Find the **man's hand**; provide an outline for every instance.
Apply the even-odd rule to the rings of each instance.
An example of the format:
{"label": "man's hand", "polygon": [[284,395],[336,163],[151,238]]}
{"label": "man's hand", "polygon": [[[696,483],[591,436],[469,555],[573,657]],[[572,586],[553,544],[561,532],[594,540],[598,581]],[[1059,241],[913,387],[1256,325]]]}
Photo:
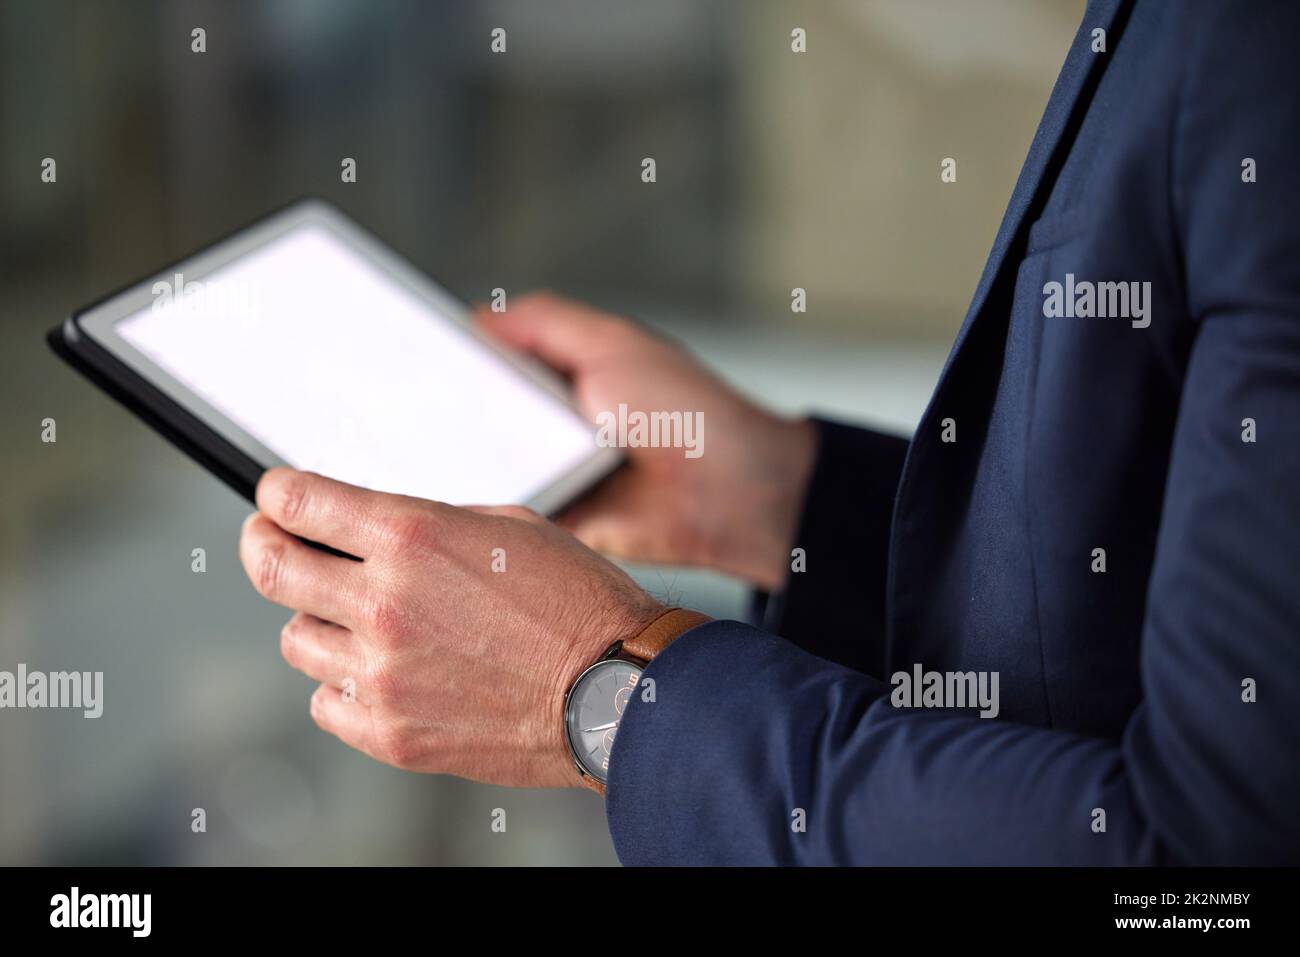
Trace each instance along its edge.
{"label": "man's hand", "polygon": [[[463,509],[409,497],[373,492],[307,473],[281,468],[265,473],[255,493],[259,510],[245,522],[240,541],[241,562],[257,590],[272,601],[297,611],[281,633],[281,650],[289,664],[322,683],[310,700],[313,718],[323,729],[378,760],[408,770],[448,773],[481,781],[518,786],[573,786],[581,783],[563,735],[563,698],[573,680],[615,639],[633,636],[664,610],[618,568],[528,509],[512,507]],[[357,563],[306,546],[295,535],[328,545],[363,559]]]}
{"label": "man's hand", "polygon": [[702,413],[705,442],[702,456],[688,460],[680,448],[628,448],[629,464],[558,519],[592,548],[630,560],[705,566],[732,573],[764,588],[775,589],[785,583],[791,547],[815,453],[815,435],[811,422],[780,419],[748,402],[672,343],[651,334],[628,321],[547,293],[522,297],[503,314],[477,309],[480,326],[506,343],[530,353],[571,379],[578,407],[590,420],[625,403],[630,411]]}

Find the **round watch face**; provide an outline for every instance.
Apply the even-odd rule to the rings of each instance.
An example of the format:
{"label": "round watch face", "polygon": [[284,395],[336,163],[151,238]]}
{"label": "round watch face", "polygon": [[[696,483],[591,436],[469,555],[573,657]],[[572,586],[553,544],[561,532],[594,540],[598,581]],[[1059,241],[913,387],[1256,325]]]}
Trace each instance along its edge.
{"label": "round watch face", "polygon": [[640,680],[642,668],[636,663],[616,658],[598,662],[580,675],[569,694],[565,716],[568,740],[575,759],[584,771],[602,783],[607,781],[610,754],[623,712]]}

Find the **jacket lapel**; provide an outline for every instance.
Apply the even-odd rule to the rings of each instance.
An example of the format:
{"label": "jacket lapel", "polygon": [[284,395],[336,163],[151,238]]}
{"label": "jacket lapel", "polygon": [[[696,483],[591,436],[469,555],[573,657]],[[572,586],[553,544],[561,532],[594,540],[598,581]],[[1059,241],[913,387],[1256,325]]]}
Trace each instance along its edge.
{"label": "jacket lapel", "polygon": [[[960,387],[963,359],[990,355],[995,346],[996,321],[1007,323],[1014,277],[1026,245],[1028,229],[1043,207],[1126,20],[1133,0],[1090,0],[1052,92],[967,313],[931,399],[908,450],[896,496],[892,526],[887,591],[887,642],[891,648],[909,632],[908,599],[925,600],[925,565],[933,540],[926,533],[946,510],[912,507],[911,502],[947,501],[964,490],[945,487],[942,482],[949,463],[939,452],[939,420],[948,415],[984,415],[996,386],[996,376],[974,388]],[[1106,53],[1092,53],[1093,30],[1106,30]],[[962,438],[963,448],[979,447],[968,425]],[[915,558],[916,568],[905,566]]]}
{"label": "jacket lapel", "polygon": [[1130,5],[1130,0],[1090,0],[1031,145],[964,322],[958,334],[940,379],[941,387],[970,330],[987,301],[990,289],[1006,264],[1012,249],[1023,250],[1028,227],[1039,212],[1070,143],[1063,143],[1068,129],[1071,141],[1110,53],[1092,53],[1092,31],[1099,28],[1107,32],[1107,51],[1112,51],[1117,37],[1111,35],[1120,11]]}

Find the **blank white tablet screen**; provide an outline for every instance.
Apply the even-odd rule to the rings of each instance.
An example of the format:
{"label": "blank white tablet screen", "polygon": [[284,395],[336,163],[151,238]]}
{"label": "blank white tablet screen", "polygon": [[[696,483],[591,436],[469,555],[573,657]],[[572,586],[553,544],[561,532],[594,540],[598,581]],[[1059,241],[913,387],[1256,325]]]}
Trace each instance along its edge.
{"label": "blank white tablet screen", "polygon": [[458,504],[524,503],[593,455],[594,432],[571,410],[452,322],[436,314],[435,307],[322,225],[306,222],[204,277],[197,295],[177,296],[118,321],[114,329],[123,339],[288,464],[362,486]]}

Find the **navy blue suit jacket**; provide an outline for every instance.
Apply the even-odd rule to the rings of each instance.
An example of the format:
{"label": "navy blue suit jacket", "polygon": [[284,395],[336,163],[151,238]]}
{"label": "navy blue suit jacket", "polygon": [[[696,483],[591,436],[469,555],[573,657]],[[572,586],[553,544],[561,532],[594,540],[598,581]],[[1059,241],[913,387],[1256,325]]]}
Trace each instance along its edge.
{"label": "navy blue suit jacket", "polygon": [[[797,541],[808,557],[761,627],[716,621],[689,631],[648,667],[656,700],[632,698],[614,746],[606,811],[617,852],[624,863],[1103,864],[1300,862],[1300,72],[1300,3],[1091,2],[1055,87],[952,354],[911,442],[826,422]],[[998,672],[1001,714],[892,706],[890,676],[918,664],[928,670]],[[1045,317],[1045,286],[1074,281],[1150,282],[1149,326],[1118,318]],[[1093,52],[1094,29],[1106,30],[1106,52]]]}

